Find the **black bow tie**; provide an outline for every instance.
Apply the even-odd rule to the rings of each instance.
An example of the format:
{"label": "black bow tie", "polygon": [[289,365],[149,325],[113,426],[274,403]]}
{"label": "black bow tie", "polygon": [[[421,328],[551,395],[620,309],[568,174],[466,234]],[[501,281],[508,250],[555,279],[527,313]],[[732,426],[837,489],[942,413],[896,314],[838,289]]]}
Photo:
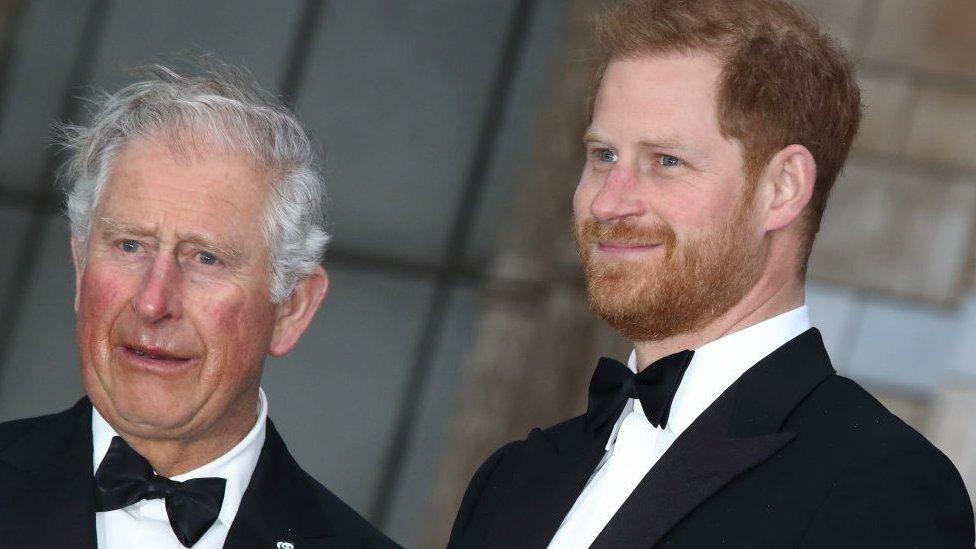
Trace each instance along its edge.
{"label": "black bow tie", "polygon": [[693,351],[687,350],[659,359],[636,375],[624,364],[609,358],[601,358],[591,380],[586,418],[586,428],[592,430],[601,428],[609,420],[619,416],[629,398],[639,398],[645,414],[651,424],[656,427],[666,426],[672,401],[682,378],[693,356]]}
{"label": "black bow tie", "polygon": [[191,547],[215,521],[221,508],[226,480],[222,478],[197,478],[179,482],[155,474],[150,463],[129,446],[121,437],[116,436],[112,439],[108,452],[95,473],[95,509],[100,512],[120,509],[145,499],[164,498],[166,511],[171,526],[180,543],[186,547]]}

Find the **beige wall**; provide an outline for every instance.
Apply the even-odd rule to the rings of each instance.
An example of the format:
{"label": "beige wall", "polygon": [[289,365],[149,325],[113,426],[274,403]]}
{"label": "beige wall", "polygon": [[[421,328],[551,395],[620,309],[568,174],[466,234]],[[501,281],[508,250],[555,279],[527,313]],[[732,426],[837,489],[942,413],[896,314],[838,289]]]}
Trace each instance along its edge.
{"label": "beige wall", "polygon": [[798,2],[821,19],[855,56],[866,109],[864,123],[844,177],[837,185],[811,267],[811,277],[945,305],[956,305],[971,286],[976,212],[976,32],[976,3],[971,0],[802,0]]}

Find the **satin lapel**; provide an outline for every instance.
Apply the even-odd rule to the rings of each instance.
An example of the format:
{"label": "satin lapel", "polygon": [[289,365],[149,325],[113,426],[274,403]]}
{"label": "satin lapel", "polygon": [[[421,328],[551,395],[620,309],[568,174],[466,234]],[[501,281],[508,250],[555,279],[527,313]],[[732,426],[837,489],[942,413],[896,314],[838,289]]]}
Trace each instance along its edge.
{"label": "satin lapel", "polygon": [[81,549],[92,549],[96,548],[91,429],[91,404],[84,398],[72,408],[57,415],[39,419],[38,425],[0,453],[0,476],[3,488],[0,492],[0,538],[5,546],[30,547],[69,547]]}
{"label": "satin lapel", "polygon": [[793,433],[778,433],[741,439],[726,438],[733,399],[726,396],[684,432],[644,478],[596,540],[592,547],[651,547],[684,516],[737,476],[763,462],[794,438]]}
{"label": "satin lapel", "polygon": [[225,542],[226,548],[261,549],[275,548],[279,542],[288,542],[301,549],[335,546],[334,532],[318,500],[313,493],[306,476],[291,456],[272,423],[268,419],[266,439],[257,464]]}
{"label": "satin lapel", "polygon": [[546,547],[585,485],[603,454],[612,425],[596,433],[585,431],[581,418],[565,426],[564,433],[547,434],[537,429],[532,431],[525,442],[520,460],[515,469],[510,486],[498,506],[499,510],[490,527],[483,547]]}
{"label": "satin lapel", "polygon": [[751,368],[710,406],[676,441],[648,473],[594,543],[592,547],[651,547],[690,512],[735,478],[766,461],[796,437],[795,433],[781,430],[784,421],[800,401],[821,382],[834,373],[818,330],[811,329],[790,341]]}

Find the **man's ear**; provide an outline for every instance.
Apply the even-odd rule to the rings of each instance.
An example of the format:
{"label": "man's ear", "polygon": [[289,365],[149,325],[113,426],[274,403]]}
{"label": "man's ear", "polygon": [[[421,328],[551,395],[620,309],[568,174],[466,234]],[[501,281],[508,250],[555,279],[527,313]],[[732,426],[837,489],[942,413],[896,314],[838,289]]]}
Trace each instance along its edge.
{"label": "man's ear", "polygon": [[766,231],[772,231],[784,228],[792,224],[804,211],[812,196],[816,178],[817,168],[812,154],[804,145],[794,144],[784,148],[773,156],[763,176],[766,180],[770,192],[765,224]]}
{"label": "man's ear", "polygon": [[79,309],[80,299],[81,282],[84,268],[82,258],[84,254],[84,250],[82,250],[82,246],[73,234],[70,240],[71,244],[71,251],[75,274],[75,287],[74,310],[77,315]]}
{"label": "man's ear", "polygon": [[276,357],[285,355],[292,350],[311,322],[317,310],[327,294],[329,282],[327,273],[321,266],[317,266],[314,272],[298,282],[290,297],[282,303],[278,305],[274,330],[270,347],[269,354]]}

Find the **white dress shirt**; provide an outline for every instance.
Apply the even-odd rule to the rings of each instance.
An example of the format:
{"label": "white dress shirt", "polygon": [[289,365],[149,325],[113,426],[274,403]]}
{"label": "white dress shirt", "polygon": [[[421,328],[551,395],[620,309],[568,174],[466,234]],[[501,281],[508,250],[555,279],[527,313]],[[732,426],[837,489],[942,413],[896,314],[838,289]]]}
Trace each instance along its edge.
{"label": "white dress shirt", "polygon": [[[563,549],[589,547],[652,467],[691,423],[749,368],[787,342],[811,327],[807,307],[803,306],[713,341],[696,350],[674,396],[667,424],[664,428],[654,428],[645,416],[639,400],[629,399],[611,433],[604,456],[549,544],[549,549]],[[636,351],[631,353],[628,365],[632,371],[636,371]]]}
{"label": "white dress shirt", "polygon": [[[189,472],[171,478],[176,481],[184,481],[192,478],[209,477],[218,477],[226,479],[224,496],[217,520],[192,547],[196,549],[217,549],[222,548],[243,496],[256,466],[266,436],[267,400],[263,390],[259,389],[258,417],[254,426],[242,440],[228,452],[215,460]],[[96,513],[96,528],[98,547],[102,549],[183,549],[183,545],[178,541],[169,523],[163,499],[144,500],[118,510]],[[93,464],[95,471],[107,453],[112,439],[117,433],[93,407],[92,422],[93,444]]]}

